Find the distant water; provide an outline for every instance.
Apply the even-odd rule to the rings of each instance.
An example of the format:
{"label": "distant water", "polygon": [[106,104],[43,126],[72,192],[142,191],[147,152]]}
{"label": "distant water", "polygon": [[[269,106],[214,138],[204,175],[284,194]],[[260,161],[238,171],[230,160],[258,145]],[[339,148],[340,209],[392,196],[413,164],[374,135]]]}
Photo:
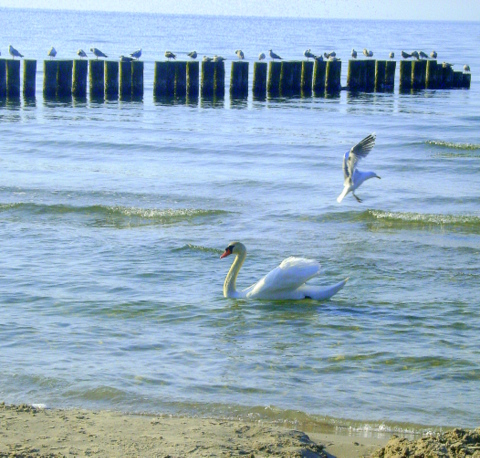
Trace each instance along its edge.
{"label": "distant water", "polygon": [[[35,102],[4,100],[0,105],[0,368],[0,401],[42,403],[52,406],[98,408],[252,418],[374,430],[453,426],[476,427],[480,422],[480,138],[479,23],[312,20],[164,16],[141,14],[51,12],[1,9],[0,50],[5,57],[10,42],[27,57],[40,60]],[[401,94],[395,93],[354,95],[344,92],[336,97],[234,102],[229,100],[157,103],[152,98],[153,63],[168,49],[181,55],[195,49],[200,56],[217,54],[233,60],[235,50],[241,48],[249,61],[271,48],[287,59],[300,58],[307,47],[316,52],[334,49],[346,63],[352,49],[372,48],[376,57],[387,57],[389,51],[436,50],[440,59],[453,63],[458,70],[467,62],[472,70],[472,89]],[[53,44],[60,58],[73,58],[77,49],[95,46],[114,58],[142,47],[145,64],[145,94],[143,102],[45,102],[41,94],[43,60]],[[238,280],[239,288],[248,286],[290,254],[319,259],[325,270],[317,284],[329,284],[350,276],[346,288],[328,302],[232,301],[222,297],[222,284],[231,259],[218,259],[228,242],[239,239],[250,251]],[[335,200],[342,188],[341,154],[373,130],[378,143],[361,168],[375,170],[382,179],[368,182],[359,189],[360,205],[349,195],[340,206]]]}

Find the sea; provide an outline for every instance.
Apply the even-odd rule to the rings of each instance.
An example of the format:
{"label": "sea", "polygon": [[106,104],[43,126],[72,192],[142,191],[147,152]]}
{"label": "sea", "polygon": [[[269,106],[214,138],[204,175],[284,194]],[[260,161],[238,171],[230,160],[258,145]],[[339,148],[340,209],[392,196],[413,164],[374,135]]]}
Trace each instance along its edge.
{"label": "sea", "polygon": [[[37,97],[0,100],[0,402],[41,404],[53,408],[107,409],[124,412],[242,419],[321,429],[370,433],[439,431],[445,428],[480,426],[480,29],[479,22],[448,22],[202,16],[58,11],[0,8],[0,52],[7,58],[10,43],[27,58],[37,60]],[[342,86],[346,85],[347,62],[352,48],[373,50],[375,58],[386,59],[393,50],[398,61],[401,51],[437,51],[439,62],[449,62],[459,71],[468,63],[472,73],[471,89],[398,91],[398,63],[393,93],[353,93],[344,90],[334,95],[235,99],[229,97],[230,66],[240,48],[249,64],[249,87],[257,55],[272,49],[286,60],[302,59],[305,48],[317,54],[334,50],[342,61]],[[43,99],[43,64],[52,45],[61,59],[74,59],[79,48],[98,47],[113,60],[142,48],[145,94],[141,100]],[[222,288],[232,257],[219,259],[226,246],[236,240],[244,242],[249,253],[237,281],[238,288],[248,287],[291,255],[319,260],[323,272],[311,284],[328,285],[350,278],[343,290],[326,302],[224,299]],[[154,61],[163,61],[166,49],[186,61],[188,52],[226,57],[226,94],[222,99],[153,99]],[[343,153],[374,131],[377,145],[357,167],[374,171],[382,178],[366,181],[357,191],[361,204],[350,193],[341,204],[335,202],[343,187]]]}

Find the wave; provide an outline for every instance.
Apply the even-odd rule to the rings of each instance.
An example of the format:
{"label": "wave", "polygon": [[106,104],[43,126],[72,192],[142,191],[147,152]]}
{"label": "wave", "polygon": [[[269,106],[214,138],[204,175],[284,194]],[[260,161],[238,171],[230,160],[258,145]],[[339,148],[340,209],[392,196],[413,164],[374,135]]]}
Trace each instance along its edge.
{"label": "wave", "polygon": [[435,140],[428,140],[430,141],[426,141],[426,144],[437,147],[464,150],[480,150],[480,144],[462,143],[457,143],[445,141]]}
{"label": "wave", "polygon": [[0,212],[11,212],[18,215],[25,214],[28,218],[33,215],[50,217],[53,219],[64,216],[76,216],[85,218],[87,225],[118,227],[132,227],[152,225],[169,225],[192,221],[198,219],[214,217],[229,213],[223,210],[212,210],[185,208],[175,209],[170,208],[163,209],[100,205],[78,206],[59,204],[50,205],[29,203],[10,203],[8,204],[0,204]]}
{"label": "wave", "polygon": [[[464,143],[457,143],[445,141],[431,140],[426,142],[426,144],[433,147],[438,150],[439,148],[443,151],[436,151],[433,155],[434,157],[451,158],[480,158],[480,144]],[[456,150],[453,152],[450,150]]]}

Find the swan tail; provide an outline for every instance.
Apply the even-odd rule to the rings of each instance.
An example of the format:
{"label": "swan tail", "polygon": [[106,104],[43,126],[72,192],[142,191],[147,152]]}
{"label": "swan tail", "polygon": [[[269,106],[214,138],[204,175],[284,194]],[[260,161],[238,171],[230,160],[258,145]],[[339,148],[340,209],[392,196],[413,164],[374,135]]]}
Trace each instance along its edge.
{"label": "swan tail", "polygon": [[349,187],[345,186],[341,194],[337,197],[337,202],[340,203],[341,203],[344,198],[348,193],[350,191]]}
{"label": "swan tail", "polygon": [[313,288],[305,291],[307,297],[318,301],[330,299],[332,297],[344,287],[347,282],[349,278],[347,278],[332,286],[323,288]]}

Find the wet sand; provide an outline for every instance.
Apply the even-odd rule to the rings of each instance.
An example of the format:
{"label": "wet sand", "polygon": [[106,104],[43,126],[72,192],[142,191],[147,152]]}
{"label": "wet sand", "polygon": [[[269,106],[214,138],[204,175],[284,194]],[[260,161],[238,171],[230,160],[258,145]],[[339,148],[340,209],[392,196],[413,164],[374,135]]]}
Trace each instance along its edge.
{"label": "wet sand", "polygon": [[189,456],[196,457],[264,457],[269,456],[314,458],[319,457],[356,458],[371,455],[374,451],[386,445],[388,439],[364,438],[338,434],[305,433],[297,430],[284,428],[268,423],[182,417],[125,414],[111,411],[99,411],[43,409],[25,405],[15,406],[0,404],[0,457],[14,457],[21,458],[90,456],[109,457],[153,457],[172,458]]}

